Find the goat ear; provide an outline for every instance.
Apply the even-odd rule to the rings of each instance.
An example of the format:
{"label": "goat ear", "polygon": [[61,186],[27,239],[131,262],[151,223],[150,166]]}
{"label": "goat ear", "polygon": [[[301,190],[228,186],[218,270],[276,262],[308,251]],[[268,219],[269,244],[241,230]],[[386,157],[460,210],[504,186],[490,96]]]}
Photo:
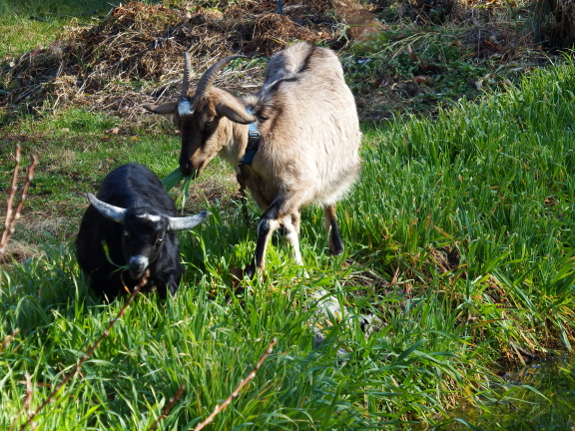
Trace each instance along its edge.
{"label": "goat ear", "polygon": [[216,106],[216,110],[219,115],[224,116],[234,122],[242,124],[249,124],[255,122],[256,118],[252,115],[247,112],[245,106],[241,103],[234,97],[221,97]]}
{"label": "goat ear", "polygon": [[169,217],[169,222],[168,231],[176,231],[187,230],[191,229],[199,224],[206,219],[209,213],[206,211],[202,211],[201,213],[193,216],[187,217]]}
{"label": "goat ear", "polygon": [[167,115],[174,114],[177,108],[178,104],[178,102],[171,102],[161,105],[146,104],[142,106],[147,110],[156,114],[165,115]]}
{"label": "goat ear", "polygon": [[126,209],[109,204],[100,200],[90,193],[88,193],[87,196],[90,202],[95,209],[103,216],[109,219],[117,222],[123,224],[125,219]]}

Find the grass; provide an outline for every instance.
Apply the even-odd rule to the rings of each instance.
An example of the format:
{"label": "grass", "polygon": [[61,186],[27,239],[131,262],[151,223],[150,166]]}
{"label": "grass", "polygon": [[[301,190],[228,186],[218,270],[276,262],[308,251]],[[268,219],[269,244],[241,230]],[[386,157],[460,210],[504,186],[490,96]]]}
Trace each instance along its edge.
{"label": "grass", "polygon": [[[277,243],[270,249],[268,271],[240,295],[230,290],[230,272],[248,262],[255,244],[255,224],[245,225],[238,205],[215,200],[208,206],[213,216],[193,232],[182,234],[182,254],[188,268],[183,287],[175,298],[161,305],[154,297],[140,297],[76,377],[63,389],[57,401],[38,417],[35,423],[48,429],[146,429],[158,417],[168,399],[184,384],[185,394],[161,424],[166,429],[189,429],[228,396],[275,336],[279,343],[249,387],[214,422],[213,429],[322,429],[373,429],[436,421],[463,397],[487,408],[500,397],[489,385],[487,366],[503,354],[513,359],[560,345],[570,350],[573,330],[572,199],[574,186],[568,174],[572,166],[573,64],[534,73],[518,86],[474,104],[463,101],[432,120],[395,121],[382,128],[365,127],[363,178],[338,212],[348,252],[336,260],[327,255],[320,211],[308,210],[303,216],[302,249],[309,278],[290,262],[287,249]],[[44,244],[44,256],[19,263],[2,272],[3,339],[20,327],[20,334],[3,350],[0,365],[3,371],[1,427],[8,427],[20,408],[26,391],[23,376],[28,371],[34,384],[32,403],[37,406],[122,306],[122,299],[106,306],[93,301],[67,242],[53,241]],[[350,314],[325,326],[326,343],[315,347],[309,322],[318,320],[316,303],[308,295],[321,287],[350,308]],[[87,137],[92,129],[72,115],[65,121],[52,117],[35,131],[66,126]],[[374,314],[383,324],[368,337],[360,330],[357,314]],[[382,281],[396,274],[395,284],[384,288],[381,283],[364,284],[367,269]],[[440,250],[455,250],[458,262],[451,266],[440,259]],[[167,175],[173,165],[169,156],[153,167]],[[339,347],[350,353],[345,361],[337,355]],[[142,141],[158,139],[152,132]],[[101,117],[107,127],[116,125]]]}
{"label": "grass", "polygon": [[29,50],[43,47],[54,41],[64,26],[90,22],[92,16],[105,15],[114,5],[118,5],[119,1],[111,0],[81,0],[77,1],[63,0],[45,0],[34,2],[23,0],[0,0],[0,16],[4,25],[4,31],[0,37],[0,58],[15,56]]}
{"label": "grass", "polygon": [[[77,219],[88,203],[85,195],[88,191],[96,192],[103,176],[116,166],[130,162],[136,162],[147,165],[163,179],[173,168],[172,161],[179,153],[177,138],[170,127],[156,127],[154,121],[143,122],[137,126],[122,124],[119,118],[107,114],[81,109],[72,109],[47,115],[41,122],[32,117],[6,128],[0,137],[1,157],[8,160],[12,158],[12,153],[16,142],[22,146],[24,164],[28,155],[36,154],[40,161],[26,206],[28,210],[24,215],[25,222],[21,223],[14,239],[18,241],[35,242],[40,240],[44,230],[61,239],[68,238],[76,233],[76,225],[69,222]],[[196,199],[196,210],[201,203],[205,192],[209,197],[231,192],[235,187],[230,184],[230,172],[216,173],[223,167],[221,162],[213,166],[215,173],[201,182],[201,186],[195,189],[193,195]],[[8,168],[2,172],[2,178],[8,179],[11,174]],[[45,221],[47,216],[54,221],[49,227]],[[52,202],[59,202],[55,207]]]}
{"label": "grass", "polygon": [[[249,263],[254,253],[258,210],[248,203],[249,220],[244,220],[231,168],[215,160],[194,185],[184,212],[208,209],[212,216],[193,231],[180,234],[181,256],[187,270],[179,293],[162,304],[154,295],[139,296],[82,368],[35,420],[36,430],[148,430],[183,384],[186,389],[159,426],[163,429],[190,430],[230,395],[276,337],[278,344],[250,383],[210,427],[215,430],[261,429],[312,430],[391,429],[438,425],[464,414],[451,408],[465,401],[493,414],[489,422],[468,414],[466,421],[485,428],[504,427],[510,416],[499,412],[498,403],[511,401],[523,416],[532,418],[531,405],[553,396],[525,386],[507,388],[488,370],[497,360],[526,361],[534,354],[543,356],[571,350],[574,315],[573,222],[575,143],[573,134],[575,69],[571,59],[532,73],[500,92],[489,91],[481,100],[453,102],[430,119],[397,115],[389,121],[364,125],[362,178],[337,211],[347,251],[336,259],[328,255],[321,210],[310,208],[303,213],[301,245],[305,268],[296,267],[280,240],[270,245],[266,272],[237,291],[232,275]],[[32,411],[43,402],[122,308],[125,297],[106,305],[94,299],[77,265],[71,245],[86,203],[85,193],[96,191],[101,180],[114,166],[133,161],[146,164],[163,178],[176,166],[180,143],[169,122],[148,117],[135,124],[103,112],[70,107],[32,117],[22,116],[0,132],[0,159],[9,160],[19,142],[25,155],[39,155],[36,177],[14,240],[39,247],[42,251],[0,268],[0,370],[0,429],[23,426],[28,412],[15,420],[28,397]],[[322,289],[347,308],[343,316],[323,317],[321,303],[312,295]],[[51,15],[47,1],[42,12],[19,3],[10,4],[12,16]],[[570,410],[556,407],[539,410],[540,416],[562,424]],[[376,317],[368,333],[362,331],[360,316]],[[10,162],[0,169],[0,183],[8,183]],[[318,329],[326,339],[318,346],[314,341]],[[68,5],[79,15],[87,4]],[[566,381],[574,379],[571,371],[559,372]],[[26,388],[26,372],[30,375],[31,389]],[[14,45],[15,52],[29,48]]]}

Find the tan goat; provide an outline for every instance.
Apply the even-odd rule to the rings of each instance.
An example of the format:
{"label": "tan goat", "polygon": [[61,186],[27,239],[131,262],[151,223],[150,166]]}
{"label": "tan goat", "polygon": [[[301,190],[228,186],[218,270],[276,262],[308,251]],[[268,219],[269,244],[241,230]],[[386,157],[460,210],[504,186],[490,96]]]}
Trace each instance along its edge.
{"label": "tan goat", "polygon": [[271,56],[264,84],[257,95],[239,99],[228,92],[212,85],[217,73],[230,61],[240,56],[226,57],[215,64],[202,76],[195,91],[189,89],[190,63],[186,53],[182,93],[179,101],[158,106],[144,105],[146,109],[158,114],[173,114],[182,137],[180,168],[185,175],[193,174],[197,177],[214,157],[219,155],[233,165],[236,172],[264,212],[258,226],[258,237],[254,264],[246,271],[250,276],[264,268],[267,243],[275,230],[282,226],[298,264],[303,264],[299,248],[300,208],[313,204],[323,206],[331,253],[338,254],[344,251],[336,220],[336,204],[348,191],[358,176],[360,169],[359,149],[361,137],[354,97],[345,82],[341,65],[337,57],[331,50],[299,42]]}

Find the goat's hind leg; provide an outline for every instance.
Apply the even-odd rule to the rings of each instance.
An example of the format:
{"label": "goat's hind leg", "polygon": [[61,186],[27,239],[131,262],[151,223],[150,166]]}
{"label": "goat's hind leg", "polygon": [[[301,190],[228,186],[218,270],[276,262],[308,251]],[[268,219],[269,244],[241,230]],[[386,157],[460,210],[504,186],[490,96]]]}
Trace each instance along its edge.
{"label": "goat's hind leg", "polygon": [[303,261],[300,250],[299,245],[299,240],[298,236],[299,232],[299,226],[300,216],[299,211],[285,217],[282,221],[281,224],[285,231],[284,233],[286,239],[289,243],[292,249],[291,252],[294,259],[299,266],[303,265]]}
{"label": "goat's hind leg", "polygon": [[344,249],[342,240],[339,231],[338,224],[337,226],[336,208],[335,204],[333,205],[328,205],[324,207],[325,228],[328,233],[329,237],[329,244],[330,250],[333,255],[338,255],[342,253]]}

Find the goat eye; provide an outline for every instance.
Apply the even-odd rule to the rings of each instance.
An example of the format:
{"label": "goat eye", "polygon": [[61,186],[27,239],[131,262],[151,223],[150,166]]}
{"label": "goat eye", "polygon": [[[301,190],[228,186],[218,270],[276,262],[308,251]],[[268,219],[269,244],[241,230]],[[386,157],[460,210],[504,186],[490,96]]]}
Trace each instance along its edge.
{"label": "goat eye", "polygon": [[212,127],[214,123],[213,121],[210,121],[205,123],[205,128],[210,128]]}
{"label": "goat eye", "polygon": [[123,236],[129,237],[130,234],[128,230],[124,230],[123,234],[125,235]]}
{"label": "goat eye", "polygon": [[158,237],[156,241],[158,242],[156,243],[161,243],[164,239],[164,237]]}

